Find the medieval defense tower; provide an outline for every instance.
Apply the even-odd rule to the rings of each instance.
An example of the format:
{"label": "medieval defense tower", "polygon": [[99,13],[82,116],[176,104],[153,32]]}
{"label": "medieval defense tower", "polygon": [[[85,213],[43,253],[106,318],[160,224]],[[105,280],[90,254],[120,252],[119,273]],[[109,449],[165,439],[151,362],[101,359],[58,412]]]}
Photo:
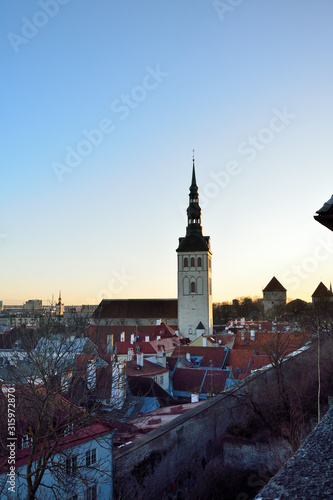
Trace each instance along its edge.
{"label": "medieval defense tower", "polygon": [[193,160],[192,182],[190,187],[189,200],[189,205],[187,209],[187,218],[188,222],[186,232],[186,236],[179,238],[179,245],[177,249],[178,259],[178,328],[180,333],[193,341],[202,334],[209,335],[213,333],[212,281],[212,253],[210,249],[210,237],[202,235],[201,216],[201,209],[199,205],[199,200],[198,187],[196,183],[195,165]]}

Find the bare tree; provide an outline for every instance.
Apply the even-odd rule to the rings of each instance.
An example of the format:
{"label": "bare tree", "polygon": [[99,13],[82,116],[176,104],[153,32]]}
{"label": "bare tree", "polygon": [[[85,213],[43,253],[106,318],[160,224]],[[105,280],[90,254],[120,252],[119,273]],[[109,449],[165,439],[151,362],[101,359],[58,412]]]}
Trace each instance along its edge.
{"label": "bare tree", "polygon": [[[54,324],[35,331],[30,331],[28,335],[16,339],[8,360],[0,373],[3,382],[0,403],[1,433],[0,435],[1,467],[8,465],[8,433],[7,428],[8,398],[11,388],[15,388],[15,434],[17,441],[16,454],[18,458],[16,472],[20,491],[16,492],[19,498],[36,499],[45,497],[47,490],[49,498],[59,498],[73,490],[73,496],[78,488],[89,488],[97,479],[106,474],[111,477],[111,443],[104,436],[110,436],[115,429],[114,425],[101,419],[101,402],[94,397],[92,385],[97,373],[89,373],[90,359],[94,353],[84,352],[81,356],[81,364],[77,362],[77,344],[93,346],[89,339],[73,336],[73,329],[65,331],[63,327]],[[94,431],[98,437],[99,447],[107,450],[104,457],[97,460],[86,460],[86,456],[81,457],[77,450],[77,440],[88,443],[89,435]],[[114,366],[108,367],[112,382],[118,389],[120,384],[119,375]],[[120,410],[121,403],[118,392],[116,398],[109,406],[109,416],[113,415],[112,404],[116,413]],[[112,386],[108,397],[112,399]],[[2,490],[5,495],[5,485],[3,481]],[[25,465],[20,467],[21,461]]]}

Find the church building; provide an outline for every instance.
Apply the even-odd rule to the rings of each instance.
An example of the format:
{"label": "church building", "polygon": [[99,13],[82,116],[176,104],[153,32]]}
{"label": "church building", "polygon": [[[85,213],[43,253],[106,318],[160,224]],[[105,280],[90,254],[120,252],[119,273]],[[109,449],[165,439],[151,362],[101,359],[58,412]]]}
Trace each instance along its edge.
{"label": "church building", "polygon": [[187,216],[188,222],[185,237],[179,238],[179,245],[177,249],[178,267],[178,299],[103,299],[91,317],[91,324],[107,327],[117,334],[120,327],[124,333],[128,328],[139,327],[147,327],[163,322],[178,330],[179,334],[193,341],[202,335],[213,335],[212,278],[212,255],[209,236],[203,236],[201,222],[201,210],[199,203],[198,187],[196,183],[195,165],[193,160],[192,180],[189,196],[189,205],[187,209]]}
{"label": "church building", "polygon": [[195,167],[193,158],[193,163],[192,182],[190,187],[189,200],[189,205],[187,209],[187,218],[188,222],[186,232],[186,236],[179,238],[179,245],[177,249],[178,265],[178,328],[180,333],[191,340],[194,340],[203,334],[210,336],[213,332],[212,278],[212,253],[210,247],[210,236],[203,236],[201,222],[201,209],[199,203],[198,187],[196,181]]}

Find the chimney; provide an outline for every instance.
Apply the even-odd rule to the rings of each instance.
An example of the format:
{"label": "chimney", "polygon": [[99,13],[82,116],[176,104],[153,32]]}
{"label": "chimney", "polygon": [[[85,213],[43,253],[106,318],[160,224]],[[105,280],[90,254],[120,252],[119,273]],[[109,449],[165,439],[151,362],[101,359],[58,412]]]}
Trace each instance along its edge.
{"label": "chimney", "polygon": [[156,326],[160,326],[161,324],[161,319],[157,319],[156,322]]}
{"label": "chimney", "polygon": [[245,317],[241,318],[241,326],[245,326],[245,318],[243,318]]}
{"label": "chimney", "polygon": [[199,395],[195,393],[192,393],[191,396],[191,403],[195,403],[199,402]]}
{"label": "chimney", "polygon": [[149,336],[145,336],[145,342],[149,342],[150,340]]}
{"label": "chimney", "polygon": [[133,334],[131,334],[130,343],[133,344],[135,339],[135,335]]}
{"label": "chimney", "polygon": [[251,330],[250,333],[250,339],[253,341],[255,341],[255,330]]}
{"label": "chimney", "polygon": [[121,342],[125,342],[125,332],[121,332],[120,336],[120,340]]}
{"label": "chimney", "polygon": [[137,360],[137,365],[143,367],[143,353],[138,353],[136,354]]}
{"label": "chimney", "polygon": [[175,335],[178,336],[179,336],[179,331],[177,330],[175,330]]}
{"label": "chimney", "polygon": [[160,340],[161,338],[161,336],[159,335],[157,335],[156,340]]}
{"label": "chimney", "polygon": [[207,338],[206,337],[202,337],[203,347],[207,347]]}
{"label": "chimney", "polygon": [[191,356],[189,352],[187,352],[186,355],[186,360],[190,362],[191,362]]}
{"label": "chimney", "polygon": [[133,357],[133,350],[132,348],[128,348],[127,361],[131,361]]}

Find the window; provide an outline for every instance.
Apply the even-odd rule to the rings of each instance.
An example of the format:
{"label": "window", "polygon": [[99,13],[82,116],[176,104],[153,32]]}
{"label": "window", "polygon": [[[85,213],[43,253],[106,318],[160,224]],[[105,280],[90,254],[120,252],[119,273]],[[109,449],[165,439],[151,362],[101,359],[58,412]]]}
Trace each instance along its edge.
{"label": "window", "polygon": [[137,353],[140,352],[140,347],[138,344],[135,348],[135,350]]}
{"label": "window", "polygon": [[67,458],[66,461],[66,473],[67,475],[71,475],[75,474],[77,467],[77,456],[72,456],[74,457]]}
{"label": "window", "polygon": [[160,384],[163,385],[164,383],[164,377],[162,374],[160,377]]}
{"label": "window", "polygon": [[86,490],[84,494],[84,500],[97,500],[97,485],[93,485]]}
{"label": "window", "polygon": [[195,267],[195,258],[193,257],[191,257],[191,267]]}
{"label": "window", "polygon": [[183,281],[183,293],[184,295],[188,295],[189,293],[189,288],[190,290],[189,284],[189,280],[186,276]]}
{"label": "window", "polygon": [[200,257],[198,257],[198,267],[202,267],[202,258]]}
{"label": "window", "polygon": [[198,295],[202,295],[203,293],[203,281],[202,277],[198,277],[197,282],[197,293]]}
{"label": "window", "polygon": [[95,447],[94,449],[88,450],[86,453],[86,466],[88,467],[93,464],[96,463],[97,459],[97,451]]}
{"label": "window", "polygon": [[191,293],[195,293],[196,289],[195,283],[193,280],[191,283]]}
{"label": "window", "polygon": [[26,434],[22,436],[22,440],[21,445],[22,449],[30,447],[32,444],[32,437],[27,434]]}
{"label": "window", "polygon": [[184,259],[184,267],[188,267],[188,259],[186,256]]}

